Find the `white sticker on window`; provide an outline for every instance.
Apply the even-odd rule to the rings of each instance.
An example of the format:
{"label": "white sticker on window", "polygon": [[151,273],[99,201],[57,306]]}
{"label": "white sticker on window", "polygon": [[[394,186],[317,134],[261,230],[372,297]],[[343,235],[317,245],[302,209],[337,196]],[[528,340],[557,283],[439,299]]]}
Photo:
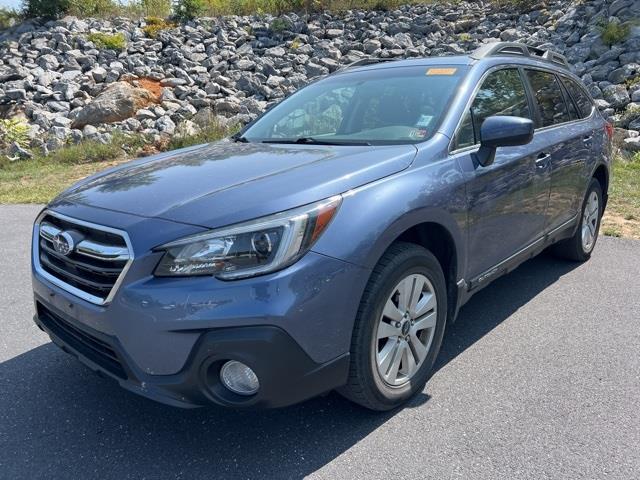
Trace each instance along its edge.
{"label": "white sticker on window", "polygon": [[416,127],[428,127],[431,122],[433,118],[433,116],[427,115],[421,115],[418,120],[416,124]]}

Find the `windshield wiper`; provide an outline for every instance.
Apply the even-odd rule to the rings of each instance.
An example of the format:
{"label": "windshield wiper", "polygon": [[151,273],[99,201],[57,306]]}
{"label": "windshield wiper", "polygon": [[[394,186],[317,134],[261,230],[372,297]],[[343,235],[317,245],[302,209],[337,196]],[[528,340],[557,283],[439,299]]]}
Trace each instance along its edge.
{"label": "windshield wiper", "polygon": [[296,139],[275,139],[263,140],[262,143],[287,144],[302,144],[325,145],[334,145],[341,146],[339,145],[358,146],[371,146],[370,142],[362,141],[337,141],[321,140],[311,137],[300,137]]}

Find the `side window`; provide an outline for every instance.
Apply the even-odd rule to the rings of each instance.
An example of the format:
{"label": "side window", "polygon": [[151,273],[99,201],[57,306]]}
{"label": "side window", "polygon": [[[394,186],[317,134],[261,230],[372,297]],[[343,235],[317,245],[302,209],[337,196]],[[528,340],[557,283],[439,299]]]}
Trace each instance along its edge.
{"label": "side window", "polygon": [[582,88],[574,81],[569,79],[563,78],[562,81],[567,89],[569,93],[577,105],[580,113],[580,118],[586,118],[591,114],[593,107],[592,101]]}
{"label": "side window", "polygon": [[509,68],[499,70],[488,75],[482,84],[469,110],[465,114],[455,137],[454,148],[463,148],[480,142],[480,126],[487,117],[497,115],[504,115],[531,118],[531,114],[524,86],[518,70]]}
{"label": "side window", "polygon": [[579,113],[571,97],[568,93],[566,89],[563,84],[562,90],[568,109],[571,121],[572,120],[576,120],[581,118]]}
{"label": "side window", "polygon": [[542,124],[543,127],[570,121],[569,113],[562,92],[555,75],[547,72],[536,70],[526,70],[527,77],[531,85],[534,96],[538,105]]}

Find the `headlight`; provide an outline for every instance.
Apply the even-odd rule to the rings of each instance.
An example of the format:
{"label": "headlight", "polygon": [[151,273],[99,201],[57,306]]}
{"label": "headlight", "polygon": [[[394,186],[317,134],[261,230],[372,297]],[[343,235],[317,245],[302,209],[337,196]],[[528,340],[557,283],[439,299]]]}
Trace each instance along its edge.
{"label": "headlight", "polygon": [[313,204],[243,223],[186,238],[166,244],[157,248],[166,252],[153,273],[157,276],[180,276],[213,275],[222,279],[233,279],[247,277],[270,272],[283,268],[293,263],[308,251],[330,222],[341,202],[341,196],[336,196]]}

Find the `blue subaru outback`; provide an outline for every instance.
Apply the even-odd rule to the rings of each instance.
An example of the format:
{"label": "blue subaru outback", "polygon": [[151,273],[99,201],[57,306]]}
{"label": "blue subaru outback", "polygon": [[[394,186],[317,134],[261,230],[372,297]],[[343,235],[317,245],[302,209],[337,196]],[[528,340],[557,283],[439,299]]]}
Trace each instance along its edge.
{"label": "blue subaru outback", "polygon": [[299,90],[230,139],[140,159],[85,179],[58,196],[39,214],[33,229],[32,271],[37,323],[65,351],[134,392],[174,406],[202,406],[212,402],[229,407],[277,407],[291,404],[334,389],[368,409],[393,409],[424,388],[439,351],[446,325],[455,321],[459,309],[478,290],[548,247],[571,261],[588,261],[596,243],[600,219],[607,201],[612,130],[562,56],[517,44],[491,43],[466,56],[395,61],[365,60]]}

